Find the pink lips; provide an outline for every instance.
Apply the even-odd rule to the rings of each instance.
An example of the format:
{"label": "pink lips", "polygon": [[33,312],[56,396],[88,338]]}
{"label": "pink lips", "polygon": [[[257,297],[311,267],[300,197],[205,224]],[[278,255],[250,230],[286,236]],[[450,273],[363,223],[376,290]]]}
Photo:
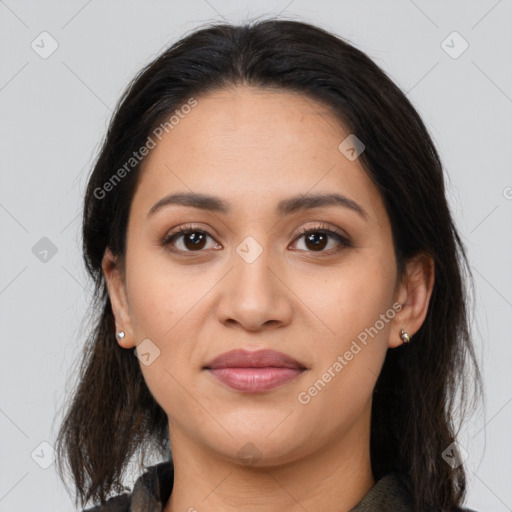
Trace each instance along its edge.
{"label": "pink lips", "polygon": [[302,364],[287,355],[271,350],[262,350],[254,352],[239,350],[233,350],[218,356],[204,367],[215,377],[225,384],[236,390],[255,393],[265,391],[281,385],[294,379],[306,369]]}

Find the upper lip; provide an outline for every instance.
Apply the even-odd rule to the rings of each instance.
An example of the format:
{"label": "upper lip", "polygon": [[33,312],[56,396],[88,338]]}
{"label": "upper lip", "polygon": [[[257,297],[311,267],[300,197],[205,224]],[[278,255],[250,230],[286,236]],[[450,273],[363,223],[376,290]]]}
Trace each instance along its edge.
{"label": "upper lip", "polygon": [[206,364],[204,368],[209,369],[232,368],[265,368],[269,367],[286,368],[293,368],[303,370],[307,368],[304,365],[287,355],[270,349],[255,351],[248,351],[240,349],[236,349],[224,353],[218,356]]}

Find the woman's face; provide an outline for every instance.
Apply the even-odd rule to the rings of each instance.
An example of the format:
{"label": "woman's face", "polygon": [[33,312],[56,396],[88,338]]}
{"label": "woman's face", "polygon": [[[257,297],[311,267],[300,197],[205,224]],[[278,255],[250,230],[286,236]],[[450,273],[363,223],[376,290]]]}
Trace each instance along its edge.
{"label": "woman's face", "polygon": [[[397,273],[390,223],[380,195],[355,157],[338,149],[348,134],[324,106],[302,95],[242,87],[195,98],[198,103],[159,139],[146,157],[129,216],[124,282],[108,279],[118,328],[127,332],[120,344],[127,349],[138,344],[141,369],[151,393],[168,415],[171,439],[184,439],[224,457],[240,461],[249,451],[254,463],[278,464],[292,461],[333,444],[363,438],[367,443],[372,391],[388,348],[400,345],[397,302],[400,298],[400,287],[394,295]],[[301,363],[304,371],[276,370],[276,374],[292,377],[271,388],[240,390],[220,380],[206,367],[211,360],[232,349],[280,351]],[[215,197],[203,206],[226,205],[224,210],[169,202],[152,211],[153,206],[167,196],[180,193]],[[338,194],[348,199],[321,203],[305,198]],[[179,233],[165,245],[163,241],[180,228],[191,232]],[[269,369],[252,371],[263,376]]]}

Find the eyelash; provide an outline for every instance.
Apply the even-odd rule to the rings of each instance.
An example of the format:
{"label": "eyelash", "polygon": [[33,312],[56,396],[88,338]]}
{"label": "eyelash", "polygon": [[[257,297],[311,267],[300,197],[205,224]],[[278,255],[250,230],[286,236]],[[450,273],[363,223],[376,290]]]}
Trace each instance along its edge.
{"label": "eyelash", "polygon": [[[326,224],[322,224],[311,228],[302,228],[299,233],[297,233],[294,239],[294,242],[301,237],[303,237],[312,233],[321,233],[337,239],[343,247],[333,249],[317,251],[302,251],[300,252],[320,253],[318,254],[331,255],[340,251],[344,248],[352,247],[350,240],[340,233],[331,229]],[[197,232],[207,235],[213,239],[213,236],[207,231],[191,225],[185,225],[187,226],[182,226],[167,234],[161,242],[160,245],[165,248],[169,248],[169,245],[175,240],[184,235]],[[196,253],[204,252],[204,250],[193,251],[177,249],[169,249],[175,252]]]}

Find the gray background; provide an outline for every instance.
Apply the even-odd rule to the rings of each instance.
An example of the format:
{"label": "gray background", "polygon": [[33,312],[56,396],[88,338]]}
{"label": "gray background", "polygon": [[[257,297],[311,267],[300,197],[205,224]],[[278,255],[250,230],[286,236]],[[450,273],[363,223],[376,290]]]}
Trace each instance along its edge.
{"label": "gray background", "polygon": [[[83,320],[90,300],[91,284],[86,278],[80,255],[80,207],[88,174],[116,102],[130,78],[162,49],[203,22],[224,19],[233,22],[274,14],[316,23],[351,41],[384,68],[405,92],[422,115],[436,143],[449,176],[448,193],[460,232],[469,252],[477,293],[474,320],[478,354],[486,383],[486,409],[478,412],[464,429],[459,441],[468,453],[469,491],[467,505],[480,511],[512,511],[511,460],[512,391],[510,322],[512,310],[512,122],[512,2],[504,0],[458,1],[305,1],[260,2],[214,0],[168,1],[73,1],[59,2],[0,0],[0,122],[1,135],[0,234],[1,238],[0,303],[2,345],[0,412],[0,511],[75,511],[64,487],[55,474],[51,448],[60,422],[65,393],[73,383],[74,371],[87,324]],[[447,53],[441,43],[455,30],[470,44],[467,50],[455,59]],[[41,52],[50,50],[52,41],[42,33],[46,30],[59,46],[53,54],[42,59]],[[462,40],[448,39],[452,54],[461,50]],[[48,245],[47,237],[58,252],[41,253]]]}

